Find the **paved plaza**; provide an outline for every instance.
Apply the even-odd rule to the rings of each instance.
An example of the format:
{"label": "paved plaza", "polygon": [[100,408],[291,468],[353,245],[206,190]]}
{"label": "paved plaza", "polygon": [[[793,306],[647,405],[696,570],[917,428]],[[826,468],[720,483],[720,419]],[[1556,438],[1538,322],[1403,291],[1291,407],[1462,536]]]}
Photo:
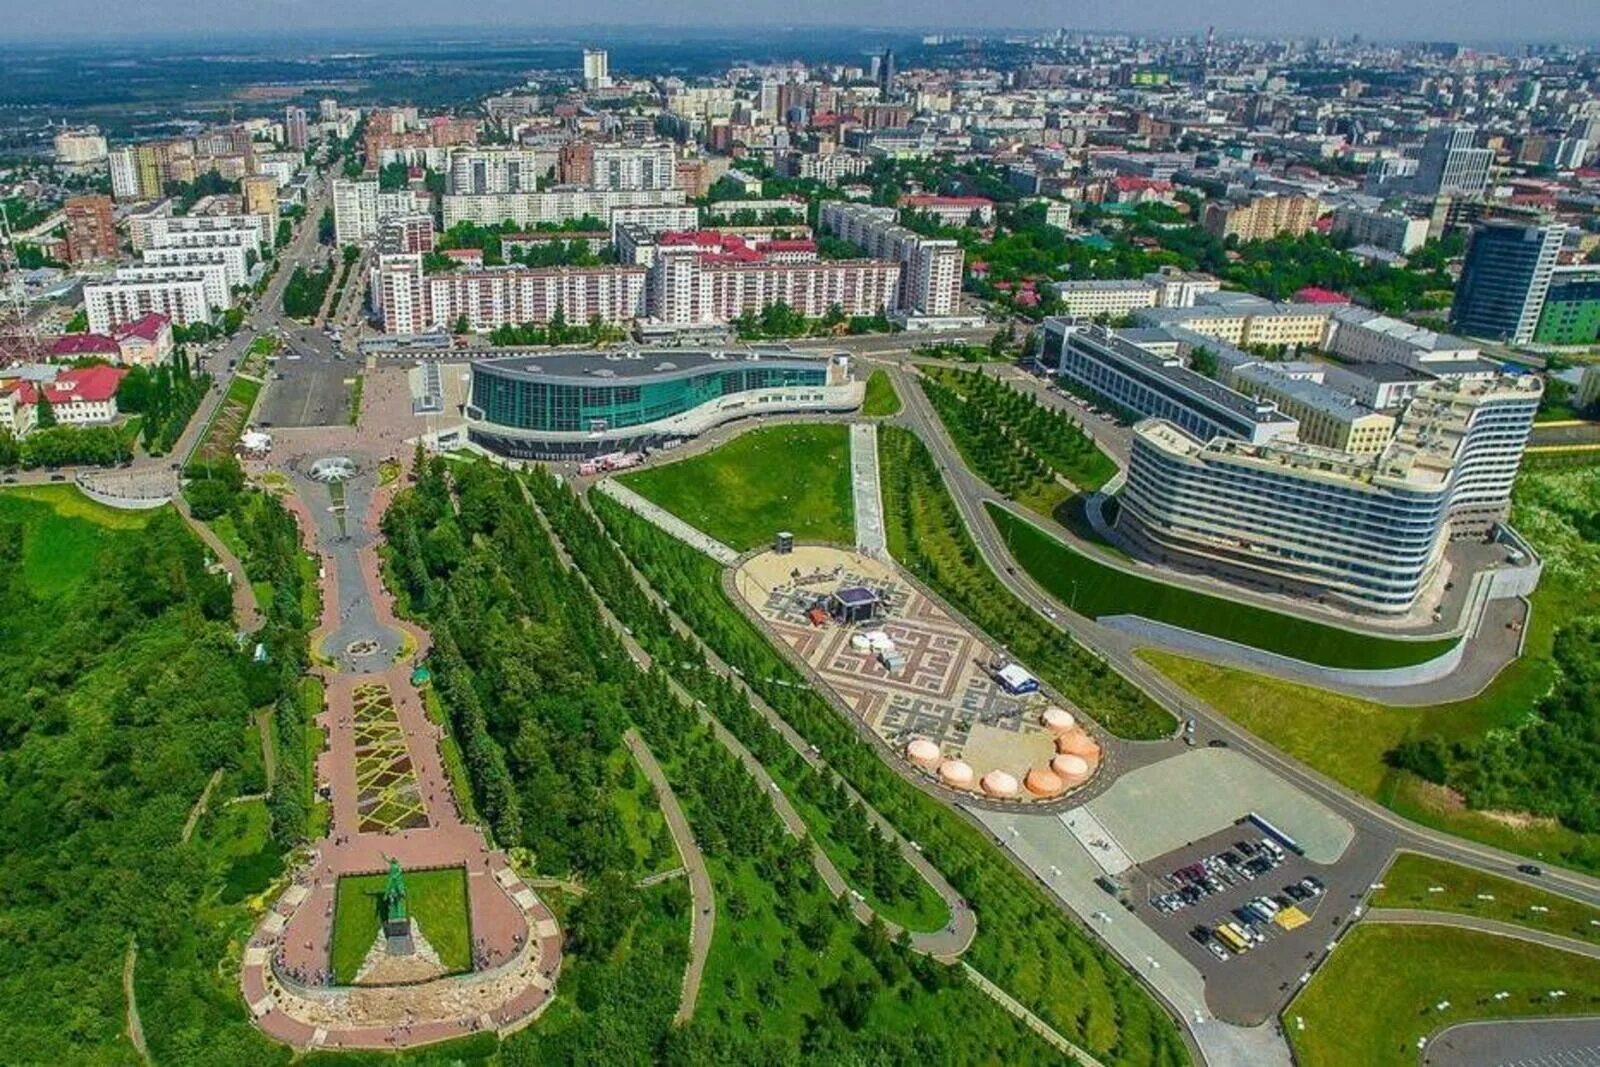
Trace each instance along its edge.
{"label": "paved plaza", "polygon": [[[1048,767],[1056,752],[1055,737],[1039,720],[1049,702],[1043,694],[1011,695],[992,679],[989,668],[997,650],[971,634],[944,609],[903,578],[891,563],[856,552],[821,546],[797,546],[791,554],[761,553],[744,562],[735,573],[734,586],[761,618],[882,741],[903,758],[911,741],[923,738],[938,745],[940,759],[965,761],[974,773],[973,785],[992,770],[1006,771],[1020,783],[1031,769]],[[847,627],[831,621],[816,626],[807,613],[831,592],[853,586],[872,588],[880,597],[880,614],[872,623]],[[891,672],[875,651],[852,646],[852,636],[878,629],[887,634],[904,663]]]}
{"label": "paved plaza", "polygon": [[[331,799],[331,827],[260,922],[245,952],[240,984],[258,1027],[299,1048],[400,1048],[421,1045],[487,1029],[508,1033],[535,1018],[550,1001],[561,960],[561,935],[552,913],[460,812],[439,748],[444,728],[431,721],[410,675],[430,645],[427,632],[395,616],[392,598],[383,586],[378,551],[380,517],[405,478],[379,485],[378,466],[384,458],[411,459],[402,434],[410,421],[402,370],[374,375],[371,407],[363,409],[363,427],[287,431],[277,441],[272,467],[288,473],[295,491],[284,498],[321,563],[323,615],[310,638],[327,689],[319,721],[328,743],[316,760],[316,787]],[[383,872],[391,858],[410,870],[461,865],[466,870],[473,962],[472,973],[407,984],[342,987],[331,983],[330,950],[338,880],[343,876]],[[326,454],[353,458],[357,474],[336,492],[309,477],[310,464]],[[370,419],[383,425],[376,434],[366,426]]]}

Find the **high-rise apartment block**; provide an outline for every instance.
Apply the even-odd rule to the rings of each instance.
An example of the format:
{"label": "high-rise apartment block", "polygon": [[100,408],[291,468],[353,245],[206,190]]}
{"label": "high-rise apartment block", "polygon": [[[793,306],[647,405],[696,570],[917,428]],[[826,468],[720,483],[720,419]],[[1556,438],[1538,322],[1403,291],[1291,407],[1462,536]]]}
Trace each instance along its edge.
{"label": "high-rise apartment block", "polygon": [[108,155],[107,141],[97,128],[91,126],[80,129],[68,129],[59,131],[53,138],[53,145],[57,161],[64,165],[76,167],[90,165],[106,160]]}
{"label": "high-rise apartment block", "polygon": [[309,129],[306,111],[300,107],[291,105],[285,109],[284,129],[286,143],[291,149],[303,150],[309,142]]}
{"label": "high-rise apartment block", "polygon": [[1411,180],[1411,190],[1419,195],[1472,197],[1482,195],[1488,186],[1490,168],[1494,154],[1491,149],[1474,147],[1476,128],[1469,125],[1449,125],[1429,131],[1419,155],[1416,174]]}
{"label": "high-rise apartment block", "polygon": [[585,89],[592,91],[610,88],[612,83],[609,73],[608,54],[605,50],[592,50],[586,49],[583,53],[583,77]]}
{"label": "high-rise apartment block", "polygon": [[272,219],[275,228],[278,212],[278,192],[279,184],[277,178],[268,174],[249,175],[241,181],[241,190],[244,200],[245,211],[249,214],[266,216]]}
{"label": "high-rise apartment block", "polygon": [[1533,341],[1567,227],[1563,224],[1531,225],[1492,220],[1479,226],[1473,232],[1452,309],[1452,324],[1466,335],[1522,343]]}
{"label": "high-rise apartment block", "polygon": [[68,198],[64,206],[67,257],[70,262],[76,264],[99,260],[116,259],[119,249],[114,219],[112,198],[102,195],[86,195]]}
{"label": "high-rise apartment block", "polygon": [[664,190],[673,188],[676,177],[674,149],[667,142],[631,145],[602,143],[593,145],[590,183],[595,189],[609,191],[636,190]]}
{"label": "high-rise apartment block", "polygon": [[495,225],[509,220],[519,227],[531,228],[541,223],[560,223],[589,216],[609,226],[612,211],[616,208],[682,206],[685,200],[684,191],[675,189],[620,190],[596,190],[576,188],[556,188],[541,192],[470,195],[446,195],[443,199],[443,225],[447,229],[463,221],[481,225]]}
{"label": "high-rise apartment block", "polygon": [[549,177],[558,168],[560,152],[553,148],[499,147],[459,147],[450,150],[446,189],[448,193],[474,195],[531,192],[538,189],[540,180]]}
{"label": "high-rise apartment block", "polygon": [[819,222],[821,228],[861,248],[868,258],[895,261],[901,265],[894,308],[899,312],[934,317],[958,315],[963,268],[963,250],[955,240],[928,238],[900,225],[895,209],[842,201],[828,201],[822,206]]}
{"label": "high-rise apartment block", "polygon": [[334,179],[332,190],[336,245],[342,246],[353,245],[378,233],[379,211],[378,205],[379,183],[375,180],[360,179],[356,180]]}
{"label": "high-rise apartment block", "polygon": [[159,277],[122,277],[120,270],[117,277],[87,282],[83,288],[84,307],[90,333],[109,334],[117,327],[137,321],[152,313],[164,315],[177,326],[211,321],[211,303],[208,297],[205,276],[197,272]]}
{"label": "high-rise apartment block", "polygon": [[1234,237],[1243,242],[1265,240],[1282,235],[1297,237],[1306,234],[1315,223],[1320,207],[1316,198],[1303,196],[1266,195],[1241,203],[1211,203],[1206,205],[1203,217],[1205,231],[1220,239]]}

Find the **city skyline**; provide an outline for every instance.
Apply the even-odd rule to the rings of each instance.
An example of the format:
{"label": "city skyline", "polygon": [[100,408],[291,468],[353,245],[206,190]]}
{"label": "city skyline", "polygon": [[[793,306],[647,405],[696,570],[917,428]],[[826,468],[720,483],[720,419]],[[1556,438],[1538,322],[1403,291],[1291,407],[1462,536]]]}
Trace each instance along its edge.
{"label": "city skyline", "polygon": [[899,0],[864,11],[841,0],[825,0],[801,10],[769,1],[731,5],[719,0],[694,0],[673,23],[639,22],[639,16],[658,21],[659,10],[626,0],[605,0],[584,6],[578,18],[571,9],[553,5],[547,10],[502,0],[489,0],[441,21],[436,5],[417,0],[381,4],[360,0],[315,5],[296,0],[261,5],[232,0],[202,6],[190,0],[159,0],[128,9],[109,9],[86,0],[65,0],[48,8],[2,0],[0,10],[16,39],[224,39],[234,35],[286,37],[320,33],[402,34],[497,29],[511,36],[548,28],[563,36],[587,30],[595,42],[637,35],[647,27],[669,25],[685,34],[763,27],[776,32],[798,28],[859,27],[888,32],[1035,31],[1063,26],[1070,32],[1147,35],[1163,39],[1215,30],[1219,35],[1260,37],[1361,36],[1380,41],[1452,40],[1483,45],[1502,43],[1578,43],[1594,39],[1592,12],[1581,0],[1542,0],[1512,8],[1495,0],[1420,0],[1396,5],[1376,0],[1353,0],[1335,9],[1305,0],[1197,0],[1158,0],[1135,9],[1080,10],[1032,0],[996,9],[947,9]]}

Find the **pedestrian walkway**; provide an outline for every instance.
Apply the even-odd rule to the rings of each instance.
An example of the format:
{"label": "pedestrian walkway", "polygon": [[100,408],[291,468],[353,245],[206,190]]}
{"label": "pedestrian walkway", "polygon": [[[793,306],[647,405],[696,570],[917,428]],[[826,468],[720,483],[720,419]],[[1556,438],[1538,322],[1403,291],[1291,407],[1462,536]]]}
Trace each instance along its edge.
{"label": "pedestrian walkway", "polygon": [[708,555],[723,565],[732,565],[738,558],[740,553],[702,532],[623,485],[613,478],[606,478],[596,482],[595,489],[638,514],[675,538]]}
{"label": "pedestrian walkway", "polygon": [[877,426],[871,423],[852,423],[850,427],[851,462],[856,547],[865,554],[881,557],[886,550],[877,449]]}
{"label": "pedestrian walkway", "polygon": [[[691,899],[690,955],[684,976],[679,1008],[674,1017],[675,1023],[684,1024],[693,1016],[705,967],[709,956],[715,926],[715,903],[711,880],[703,857],[687,819],[664,773],[637,731],[630,728],[624,735],[624,741],[655,791],[669,830],[689,878]],[[679,872],[664,872],[667,876]],[[658,882],[661,876],[651,876]]]}
{"label": "pedestrian walkway", "polygon": [[[386,1049],[410,1048],[490,1028],[506,1034],[526,1025],[550,1003],[561,960],[561,934],[552,913],[475,826],[463,820],[440,751],[443,729],[428,718],[421,693],[410,683],[413,659],[429,649],[428,633],[394,615],[392,599],[383,585],[376,542],[379,521],[399,482],[350,497],[368,503],[363,513],[345,517],[360,548],[341,550],[348,571],[343,581],[325,580],[323,614],[312,645],[340,622],[364,632],[403,633],[402,655],[388,647],[346,663],[343,671],[322,670],[327,696],[318,720],[328,743],[317,759],[317,784],[332,796],[332,825],[259,924],[245,951],[240,982],[253,1019],[265,1033],[299,1048]],[[383,871],[392,859],[408,870],[457,866],[465,870],[474,966],[471,973],[408,985],[345,987],[332,985],[330,954],[339,878]],[[376,826],[360,789],[363,753],[357,702],[381,696],[389,749],[401,749],[408,793],[417,801],[404,821]],[[327,568],[336,528],[291,494],[292,510]],[[364,477],[375,480],[376,464],[369,455],[363,461]],[[341,598],[354,587],[361,593],[352,601]]]}
{"label": "pedestrian walkway", "polygon": [[1100,1062],[1084,1050],[1074,1044],[970,965],[964,961],[961,965],[970,981],[1049,1043],[1085,1067],[1101,1067]]}

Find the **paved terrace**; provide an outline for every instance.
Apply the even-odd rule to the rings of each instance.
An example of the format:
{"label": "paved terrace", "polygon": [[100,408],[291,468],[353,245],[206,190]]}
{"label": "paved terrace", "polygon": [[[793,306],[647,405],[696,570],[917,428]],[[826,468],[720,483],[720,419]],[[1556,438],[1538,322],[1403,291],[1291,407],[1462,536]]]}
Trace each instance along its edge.
{"label": "paved terrace", "polygon": [[[384,421],[388,435],[347,428],[292,432],[284,461],[297,490],[285,499],[323,563],[323,616],[311,638],[323,661],[343,666],[318,668],[327,685],[325,707],[317,719],[329,742],[317,760],[317,782],[331,791],[333,822],[282,896],[263,917],[245,952],[241,984],[253,1018],[266,1033],[301,1048],[405,1048],[485,1029],[510,1032],[532,1021],[550,1001],[561,960],[561,936],[551,912],[473,825],[462,820],[438,747],[443,729],[430,721],[410,677],[414,660],[430,647],[427,632],[395,617],[392,598],[383,587],[377,547],[379,519],[402,481],[376,486],[378,462],[387,455],[410,459],[394,435],[404,431],[392,404],[406,397],[403,371],[390,382],[373,390],[372,418]],[[403,986],[334,987],[329,984],[333,905],[339,877],[382,871],[392,856],[406,869],[459,866],[466,868],[475,966],[472,973]],[[391,765],[398,771],[408,815],[384,831],[367,816],[385,785],[366,780],[371,765],[370,738],[358,735],[358,700],[366,719],[376,698],[382,698]],[[332,508],[328,488],[305,475],[311,460],[325,454],[349,455],[360,471],[344,488],[350,511],[342,517]],[[350,652],[350,641],[371,640],[375,651]]]}

